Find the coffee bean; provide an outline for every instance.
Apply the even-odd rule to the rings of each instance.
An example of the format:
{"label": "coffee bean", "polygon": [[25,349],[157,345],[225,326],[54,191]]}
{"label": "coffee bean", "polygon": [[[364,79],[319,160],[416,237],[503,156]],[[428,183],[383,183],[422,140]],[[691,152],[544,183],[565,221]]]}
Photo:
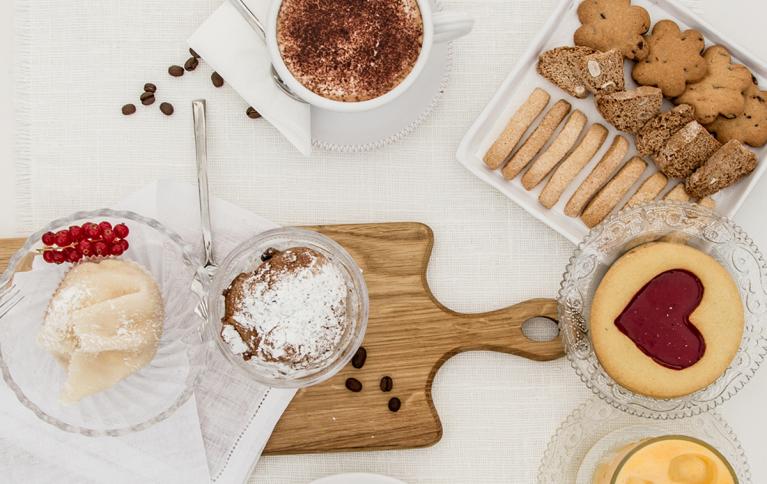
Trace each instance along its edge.
{"label": "coffee bean", "polygon": [[140,99],[142,104],[146,106],[153,104],[155,101],[155,97],[153,93],[149,92],[145,92],[141,94]]}
{"label": "coffee bean", "polygon": [[272,248],[268,248],[262,253],[261,258],[262,261],[265,262],[269,260],[279,253],[280,252],[276,249]]}
{"label": "coffee bean", "polygon": [[399,398],[395,397],[394,397],[389,400],[388,405],[388,409],[393,412],[396,412],[400,410],[401,406],[401,402]]}
{"label": "coffee bean", "polygon": [[192,71],[196,69],[199,63],[199,62],[196,57],[191,57],[185,62],[184,67],[186,71]]}
{"label": "coffee bean", "polygon": [[246,111],[246,115],[250,118],[253,119],[257,119],[261,117],[260,113],[252,107],[248,107]]}
{"label": "coffee bean", "polygon": [[130,115],[135,113],[136,111],[136,106],[133,104],[127,104],[122,107],[122,114],[125,115]]}
{"label": "coffee bean", "polygon": [[194,58],[199,59],[200,57],[199,55],[194,49],[190,48],[189,47],[189,52]]}
{"label": "coffee bean", "polygon": [[155,93],[157,89],[156,85],[152,83],[146,83],[144,86],[144,91],[147,92],[151,93]]}
{"label": "coffee bean", "polygon": [[213,85],[218,88],[222,87],[224,84],[224,80],[221,76],[221,75],[214,71],[211,75],[211,80]]}
{"label": "coffee bean", "polygon": [[346,388],[349,390],[353,392],[360,392],[362,389],[362,383],[358,380],[354,378],[348,378],[345,383]]}
{"label": "coffee bean", "polygon": [[352,367],[359,369],[363,367],[365,363],[367,355],[366,349],[364,347],[360,347],[353,356],[352,361]]}
{"label": "coffee bean", "polygon": [[172,104],[166,102],[162,102],[160,106],[160,109],[162,113],[168,116],[172,115],[174,112],[174,108]]}
{"label": "coffee bean", "polygon": [[385,376],[381,379],[380,384],[380,388],[382,392],[390,392],[393,388],[393,382],[392,378],[388,376]]}
{"label": "coffee bean", "polygon": [[183,76],[184,72],[184,68],[180,66],[176,65],[173,65],[168,68],[168,72],[171,76],[176,77],[178,77]]}

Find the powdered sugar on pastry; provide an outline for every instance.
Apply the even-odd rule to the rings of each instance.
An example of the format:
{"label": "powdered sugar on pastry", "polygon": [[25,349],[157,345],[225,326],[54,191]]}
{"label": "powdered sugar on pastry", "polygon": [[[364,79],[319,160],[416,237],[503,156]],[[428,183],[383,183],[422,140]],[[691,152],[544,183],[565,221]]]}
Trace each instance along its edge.
{"label": "powdered sugar on pastry", "polygon": [[226,306],[222,337],[232,351],[247,360],[254,358],[259,362],[275,367],[281,374],[290,374],[304,370],[320,368],[329,360],[340,343],[348,326],[347,313],[347,299],[349,292],[342,272],[322,254],[307,248],[293,248],[279,253],[250,273],[242,274],[235,279],[225,294]]}

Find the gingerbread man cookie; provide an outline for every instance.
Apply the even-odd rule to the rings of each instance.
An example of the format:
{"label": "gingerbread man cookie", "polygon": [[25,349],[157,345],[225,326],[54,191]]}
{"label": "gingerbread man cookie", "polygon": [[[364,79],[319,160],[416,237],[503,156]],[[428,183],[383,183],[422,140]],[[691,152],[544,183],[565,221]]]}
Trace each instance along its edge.
{"label": "gingerbread man cookie", "polygon": [[767,144],[767,91],[761,91],[756,84],[752,84],[746,92],[746,99],[744,112],[732,120],[720,117],[707,127],[723,144],[735,139],[754,147],[760,147]]}
{"label": "gingerbread man cookie", "polygon": [[660,87],[665,97],[676,97],[684,93],[687,83],[696,82],[704,78],[708,70],[708,65],[702,56],[705,46],[705,41],[701,33],[692,29],[681,32],[677,24],[670,20],[661,20],[654,27],[650,36],[646,38],[649,49],[649,54],[645,59],[635,65],[632,74],[633,78],[641,85]]}
{"label": "gingerbread man cookie", "polygon": [[702,80],[688,85],[684,93],[673,101],[677,104],[691,104],[695,109],[696,120],[703,124],[710,124],[720,115],[728,119],[734,119],[745,111],[745,100],[744,91],[753,83],[751,73],[745,66],[731,63],[731,55],[725,47],[717,45],[707,49],[704,54],[704,58],[708,66],[708,72]]}
{"label": "gingerbread man cookie", "polygon": [[643,36],[648,30],[650,26],[650,16],[644,8],[637,6],[632,6],[630,0],[583,0],[578,7],[577,13],[582,25],[575,33],[574,40],[576,45],[590,47],[604,52],[614,49],[620,50],[624,56],[630,59],[642,60],[648,55],[649,48]]}

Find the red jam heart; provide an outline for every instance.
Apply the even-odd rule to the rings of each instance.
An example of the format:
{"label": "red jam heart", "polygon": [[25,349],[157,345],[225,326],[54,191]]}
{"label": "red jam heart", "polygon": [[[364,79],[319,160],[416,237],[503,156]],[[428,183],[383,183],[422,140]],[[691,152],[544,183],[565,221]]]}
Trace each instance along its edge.
{"label": "red jam heart", "polygon": [[703,296],[704,288],[699,278],[691,272],[679,268],[661,273],[645,285],[634,297],[625,309],[614,321],[619,330],[632,340],[640,350],[659,364],[670,369],[681,370],[692,366],[702,358],[706,347],[702,334],[690,321],[689,316],[699,305]]}

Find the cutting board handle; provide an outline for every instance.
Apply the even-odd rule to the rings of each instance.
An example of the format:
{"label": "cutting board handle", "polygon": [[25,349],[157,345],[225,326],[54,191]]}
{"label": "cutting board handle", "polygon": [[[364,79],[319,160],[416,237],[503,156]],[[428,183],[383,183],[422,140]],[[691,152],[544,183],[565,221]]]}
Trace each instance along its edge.
{"label": "cutting board handle", "polygon": [[450,356],[464,351],[487,350],[513,354],[540,361],[552,360],[561,357],[564,353],[562,343],[559,336],[549,341],[533,341],[524,334],[523,326],[526,321],[538,317],[549,319],[556,323],[557,319],[557,301],[552,299],[531,299],[507,308],[485,313],[463,314],[446,309],[452,316],[452,331],[456,336],[453,344],[446,349],[445,362]]}

